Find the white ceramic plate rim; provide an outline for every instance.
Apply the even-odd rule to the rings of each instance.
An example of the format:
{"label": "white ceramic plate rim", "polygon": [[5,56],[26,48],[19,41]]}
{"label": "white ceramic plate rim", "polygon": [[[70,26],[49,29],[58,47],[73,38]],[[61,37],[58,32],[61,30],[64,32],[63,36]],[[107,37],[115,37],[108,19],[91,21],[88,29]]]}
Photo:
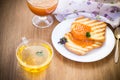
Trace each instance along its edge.
{"label": "white ceramic plate rim", "polygon": [[54,29],[52,33],[52,41],[53,45],[58,52],[63,56],[71,60],[79,62],[92,62],[100,60],[104,58],[110,54],[113,49],[115,45],[115,38],[113,33],[109,27],[106,28],[106,33],[105,37],[106,35],[106,40],[101,48],[98,48],[93,50],[89,52],[87,52],[89,53],[83,56],[80,56],[73,53],[67,50],[64,46],[65,45],[58,44],[58,43],[60,39],[61,38],[65,35],[64,34],[70,31],[70,27],[72,23],[74,20],[75,19],[68,19],[70,20],[66,20],[58,24]]}

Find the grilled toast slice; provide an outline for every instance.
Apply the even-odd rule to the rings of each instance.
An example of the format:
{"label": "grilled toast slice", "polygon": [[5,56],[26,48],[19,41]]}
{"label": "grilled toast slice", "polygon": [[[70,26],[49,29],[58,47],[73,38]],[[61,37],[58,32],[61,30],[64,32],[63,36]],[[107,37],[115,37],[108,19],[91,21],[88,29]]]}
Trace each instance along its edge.
{"label": "grilled toast slice", "polygon": [[[72,52],[79,55],[84,55],[88,53],[90,51],[96,48],[98,48],[102,46],[105,40],[106,24],[106,23],[96,20],[91,20],[90,18],[80,17],[76,19],[71,26],[71,31],[65,34],[64,36],[67,40],[67,42],[65,44],[66,49],[67,49]],[[89,33],[88,38],[86,34],[86,33]]]}
{"label": "grilled toast slice", "polygon": [[[72,52],[78,55],[85,55],[86,54],[90,51],[96,48],[98,48],[102,46],[103,44],[103,42],[98,41],[94,41],[94,43],[90,45],[86,46],[81,46],[84,44],[82,43],[81,42],[82,45],[77,44],[73,42],[70,38],[70,36],[73,36],[69,33],[65,34],[65,36],[66,40],[67,38],[67,42],[65,44],[66,49],[67,49]],[[87,44],[87,43],[86,42],[86,44]]]}
{"label": "grilled toast slice", "polygon": [[[86,26],[91,28],[90,34],[91,34],[90,40],[91,39],[103,42],[105,41],[105,33],[107,24],[104,22],[103,22],[96,20],[91,20],[90,18],[86,18],[82,16],[82,17],[77,18],[73,23],[71,27],[71,31],[73,28],[74,30],[77,24],[81,26]],[[84,33],[83,35],[85,35]],[[77,26],[77,28],[78,28],[78,27]]]}

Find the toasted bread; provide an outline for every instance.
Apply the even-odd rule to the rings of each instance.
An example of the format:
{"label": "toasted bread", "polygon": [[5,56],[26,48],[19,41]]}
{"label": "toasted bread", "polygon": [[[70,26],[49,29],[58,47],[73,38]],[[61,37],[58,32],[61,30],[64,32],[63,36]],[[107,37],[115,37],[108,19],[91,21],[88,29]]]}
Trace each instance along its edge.
{"label": "toasted bread", "polygon": [[[98,48],[102,46],[105,40],[105,33],[106,27],[106,23],[96,20],[92,20],[88,18],[82,17],[78,18],[73,22],[73,24],[71,26],[71,31],[65,34],[65,36],[64,36],[67,40],[67,42],[65,44],[66,49],[67,49],[72,52],[79,55],[84,55],[88,53],[90,51],[96,48]],[[88,26],[91,30],[86,29],[89,31],[90,31],[90,37],[88,38],[83,38],[86,37],[84,33],[85,32],[84,30],[83,35],[81,31],[82,30],[85,28],[88,28]],[[82,29],[79,31],[79,27],[76,27],[76,25],[81,27],[81,26],[84,28]],[[80,37],[76,37],[75,35],[80,36]],[[74,33],[71,32],[75,31],[74,32]],[[81,35],[83,36],[82,38]],[[79,33],[80,31],[80,35]],[[90,41],[90,45],[89,43]],[[75,42],[76,41],[78,42]]]}
{"label": "toasted bread", "polygon": [[83,47],[79,45],[78,45],[71,40],[69,36],[72,34],[69,33],[65,34],[65,36],[66,40],[67,38],[67,42],[65,44],[66,49],[67,49],[72,52],[79,55],[83,55],[88,54],[86,53],[96,48],[98,48],[102,46],[103,44],[103,42],[95,41],[94,44],[93,44],[89,46]]}
{"label": "toasted bread", "polygon": [[91,27],[91,31],[90,34],[91,32],[91,37],[90,38],[94,40],[97,40],[103,42],[105,41],[105,32],[107,24],[104,22],[103,22],[96,20],[92,20],[88,18],[82,17],[81,17],[77,19],[73,22],[71,29],[73,29],[77,23],[89,26]]}

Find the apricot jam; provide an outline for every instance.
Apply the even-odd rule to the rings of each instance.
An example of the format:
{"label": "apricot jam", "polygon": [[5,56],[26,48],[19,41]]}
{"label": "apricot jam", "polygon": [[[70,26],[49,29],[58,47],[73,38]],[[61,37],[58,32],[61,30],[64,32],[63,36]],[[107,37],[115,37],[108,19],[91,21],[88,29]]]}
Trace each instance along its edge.
{"label": "apricot jam", "polygon": [[90,46],[93,44],[94,44],[94,42],[96,41],[92,40],[86,36],[86,33],[91,32],[91,27],[84,24],[79,23],[75,23],[73,24],[74,26],[71,31],[70,34],[72,35],[69,35],[69,37],[74,43],[83,47]]}

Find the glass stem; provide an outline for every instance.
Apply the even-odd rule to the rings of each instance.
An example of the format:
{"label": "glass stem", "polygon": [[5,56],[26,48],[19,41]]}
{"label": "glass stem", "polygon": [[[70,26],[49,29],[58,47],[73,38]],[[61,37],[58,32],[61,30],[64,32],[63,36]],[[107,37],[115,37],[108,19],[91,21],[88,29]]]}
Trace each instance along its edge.
{"label": "glass stem", "polygon": [[47,16],[41,16],[43,17],[39,16],[39,18],[40,20],[46,22],[44,23],[49,24],[48,19],[47,21]]}

